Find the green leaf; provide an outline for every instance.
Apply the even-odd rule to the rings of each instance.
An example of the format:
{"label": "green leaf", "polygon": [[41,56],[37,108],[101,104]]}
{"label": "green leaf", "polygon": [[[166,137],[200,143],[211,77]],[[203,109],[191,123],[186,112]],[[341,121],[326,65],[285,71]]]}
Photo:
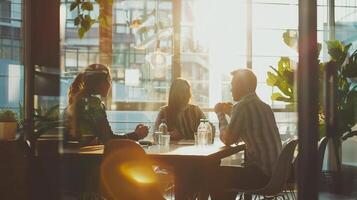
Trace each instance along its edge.
{"label": "green leaf", "polygon": [[289,70],[285,71],[281,74],[285,77],[285,81],[290,85],[293,86],[294,82],[294,72],[292,71],[287,71]]}
{"label": "green leaf", "polygon": [[81,6],[82,10],[92,11],[93,9],[93,4],[90,2],[84,2]]}
{"label": "green leaf", "polygon": [[81,22],[81,28],[83,28],[86,32],[91,28],[92,22],[91,18],[85,17]]}
{"label": "green leaf", "polygon": [[79,4],[76,2],[72,2],[74,3],[71,3],[70,7],[70,11],[73,11]]}
{"label": "green leaf", "polygon": [[89,25],[90,23],[90,26],[95,23],[95,20],[90,17],[92,16],[88,15],[85,15],[85,20],[88,21]]}
{"label": "green leaf", "polygon": [[267,83],[267,85],[272,86],[276,86],[277,80],[278,80],[278,76],[277,76],[270,72],[267,72],[268,77],[266,81]]}
{"label": "green leaf", "polygon": [[78,30],[78,34],[79,38],[83,38],[85,33],[86,33],[86,30],[82,27],[81,26]]}
{"label": "green leaf", "polygon": [[341,69],[341,74],[346,77],[351,78],[357,77],[357,51],[356,49],[348,59],[348,63]]}
{"label": "green leaf", "polygon": [[332,59],[332,60],[336,61],[339,65],[342,65],[345,60],[349,49],[351,45],[352,44],[346,45],[345,45],[340,41],[336,40],[326,41],[328,48],[328,52]]}
{"label": "green leaf", "polygon": [[285,44],[291,48],[295,49],[296,50],[297,50],[298,42],[298,32],[294,30],[288,30],[283,33],[283,40]]}
{"label": "green leaf", "polygon": [[292,103],[293,101],[293,99],[288,97],[283,96],[281,93],[277,92],[276,92],[272,94],[271,99],[274,101],[279,101],[288,102]]}
{"label": "green leaf", "polygon": [[[289,57],[281,57],[280,61],[279,62],[278,70],[280,73],[285,70],[292,70],[291,63],[291,61]],[[281,66],[283,70],[280,69]]]}
{"label": "green leaf", "polygon": [[77,16],[74,20],[74,25],[77,26],[79,25],[81,20],[79,16]]}
{"label": "green leaf", "polygon": [[283,94],[287,95],[285,96],[293,97],[293,88],[288,84],[284,81],[278,81],[277,84],[277,86]]}
{"label": "green leaf", "polygon": [[17,122],[17,120],[16,113],[13,111],[9,109],[2,109],[4,110],[0,110],[0,122]]}

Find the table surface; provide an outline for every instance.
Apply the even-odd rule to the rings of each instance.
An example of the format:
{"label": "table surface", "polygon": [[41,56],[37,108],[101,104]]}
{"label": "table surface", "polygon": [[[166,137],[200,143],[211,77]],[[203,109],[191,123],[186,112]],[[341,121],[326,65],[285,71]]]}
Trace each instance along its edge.
{"label": "table surface", "polygon": [[[206,158],[210,157],[215,158],[223,158],[243,150],[245,144],[241,143],[237,145],[228,146],[224,145],[221,141],[218,141],[213,144],[209,145],[198,145],[190,144],[190,142],[184,142],[184,144],[179,142],[173,143],[168,146],[153,145],[149,146],[143,146],[144,149],[147,155],[154,157],[195,157]],[[79,148],[63,148],[60,152],[65,155],[80,155],[84,156],[86,155],[99,156],[103,155],[104,145],[96,145],[92,146],[87,146]]]}
{"label": "table surface", "polygon": [[[149,146],[143,146],[146,153],[154,162],[156,161],[159,166],[164,163],[172,166],[175,174],[175,199],[182,200],[187,199],[186,192],[188,191],[187,187],[191,185],[188,181],[192,179],[188,178],[198,172],[194,170],[215,166],[220,163],[221,159],[244,150],[244,142],[236,145],[228,146],[224,145],[221,141],[217,140],[213,145],[195,145],[194,142],[184,141],[172,143],[168,146],[153,145]],[[78,158],[101,160],[104,148],[104,145],[96,145],[94,146],[87,146],[79,148],[64,148],[60,151],[63,157],[68,158]]]}

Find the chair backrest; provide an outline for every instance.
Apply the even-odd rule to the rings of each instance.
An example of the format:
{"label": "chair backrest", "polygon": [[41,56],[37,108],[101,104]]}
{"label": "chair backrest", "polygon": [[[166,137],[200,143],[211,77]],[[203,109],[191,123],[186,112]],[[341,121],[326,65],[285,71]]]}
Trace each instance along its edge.
{"label": "chair backrest", "polygon": [[104,154],[100,169],[101,179],[101,191],[104,196],[109,199],[124,200],[142,200],[147,199],[160,200],[164,199],[159,188],[155,174],[152,168],[152,163],[140,145],[131,140],[111,140],[105,144],[104,150]]}
{"label": "chair backrest", "polygon": [[327,137],[323,137],[319,142],[318,147],[318,165],[319,173],[321,173],[322,172],[323,164],[324,157],[325,153],[328,140],[328,138]]}
{"label": "chair backrest", "polygon": [[283,190],[286,183],[289,177],[291,169],[294,156],[295,149],[299,140],[295,139],[288,142],[284,147],[280,154],[270,180],[268,184],[264,187],[255,192],[256,193],[262,195],[275,195],[279,193]]}

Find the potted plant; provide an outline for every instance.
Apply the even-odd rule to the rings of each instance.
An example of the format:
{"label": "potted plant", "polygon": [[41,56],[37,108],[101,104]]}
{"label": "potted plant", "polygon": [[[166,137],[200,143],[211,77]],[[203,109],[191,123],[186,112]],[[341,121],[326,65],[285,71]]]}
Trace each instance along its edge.
{"label": "potted plant", "polygon": [[5,109],[7,110],[1,110],[0,113],[0,140],[11,140],[15,139],[16,134],[17,130],[18,122],[17,124],[16,114],[14,111]]}
{"label": "potted plant", "polygon": [[[324,63],[319,61],[319,86],[322,88],[324,82],[323,76],[327,71],[333,71],[336,80],[333,84],[336,94],[336,107],[337,128],[329,130],[334,132],[326,136],[324,109],[322,107],[322,103],[319,106],[320,137],[325,135],[331,143],[329,162],[330,167],[329,171],[324,173],[324,180],[323,182],[328,185],[322,187],[334,188],[335,192],[342,192],[346,190],[342,185],[352,185],[350,184],[344,184],[344,182],[352,183],[350,175],[343,172],[342,167],[341,145],[344,140],[357,135],[357,131],[351,128],[357,124],[356,108],[357,106],[357,84],[356,80],[357,74],[357,50],[350,52],[351,44],[345,44],[338,40],[326,41],[330,61]],[[286,57],[282,57],[277,68],[272,68],[274,72],[268,72],[267,84],[276,87],[281,91],[272,95],[272,100],[282,101],[293,104],[296,103],[295,94],[295,89],[293,86],[293,81],[295,70],[295,68],[291,66],[291,60]],[[297,35],[290,39],[286,31],[283,36],[284,38],[284,42],[289,46],[297,46],[293,44],[297,41]],[[321,102],[323,95],[321,90],[321,94],[319,96]]]}

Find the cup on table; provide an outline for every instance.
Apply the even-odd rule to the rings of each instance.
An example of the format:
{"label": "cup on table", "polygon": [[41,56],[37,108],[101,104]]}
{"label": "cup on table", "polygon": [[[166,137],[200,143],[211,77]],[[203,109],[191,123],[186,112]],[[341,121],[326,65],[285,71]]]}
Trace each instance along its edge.
{"label": "cup on table", "polygon": [[159,131],[155,131],[153,134],[153,143],[156,144],[160,144],[160,137],[163,133]]}
{"label": "cup on table", "polygon": [[159,144],[163,146],[169,146],[170,142],[170,135],[168,134],[161,134],[159,138]]}

